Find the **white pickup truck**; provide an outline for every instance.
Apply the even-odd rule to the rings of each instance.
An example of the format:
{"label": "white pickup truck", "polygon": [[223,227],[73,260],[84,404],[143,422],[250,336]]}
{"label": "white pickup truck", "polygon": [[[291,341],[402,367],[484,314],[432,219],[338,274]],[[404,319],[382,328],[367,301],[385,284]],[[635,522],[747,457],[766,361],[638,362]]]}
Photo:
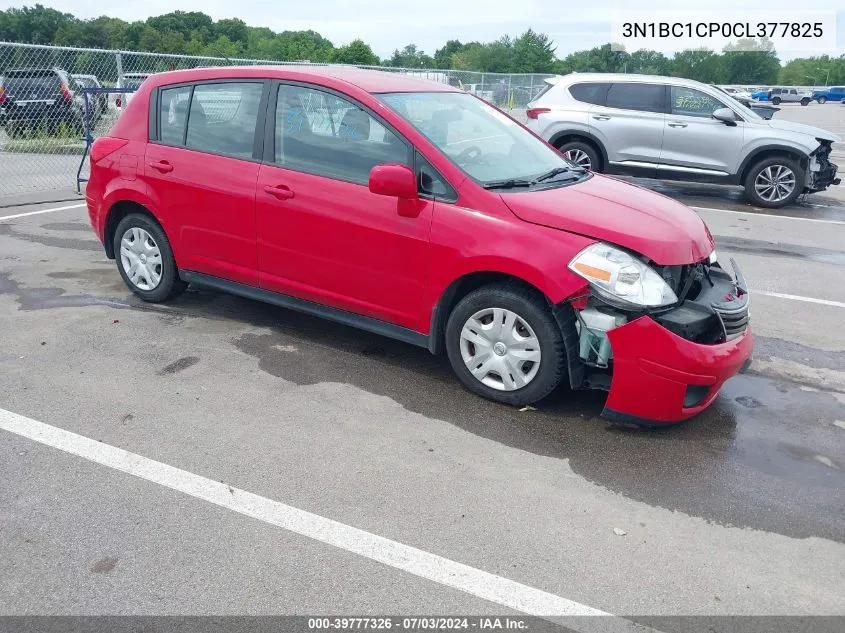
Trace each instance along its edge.
{"label": "white pickup truck", "polygon": [[[116,87],[122,89],[129,89],[136,90],[147,77],[153,73],[141,73],[131,72],[129,73],[124,73],[118,80]],[[134,93],[118,93],[115,98],[115,104],[118,109],[122,109],[130,100],[133,94]]]}

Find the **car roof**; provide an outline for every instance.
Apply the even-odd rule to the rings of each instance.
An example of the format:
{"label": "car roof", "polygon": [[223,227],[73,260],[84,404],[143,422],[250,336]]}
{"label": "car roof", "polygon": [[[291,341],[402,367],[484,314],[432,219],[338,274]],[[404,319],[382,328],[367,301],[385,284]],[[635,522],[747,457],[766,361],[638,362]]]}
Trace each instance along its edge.
{"label": "car roof", "polygon": [[457,88],[443,83],[406,75],[400,72],[386,72],[339,65],[290,65],[244,66],[218,67],[164,72],[155,75],[157,85],[205,80],[224,79],[230,77],[256,77],[321,83],[327,80],[340,81],[370,93],[403,92],[464,92]]}
{"label": "car roof", "polygon": [[684,78],[655,75],[620,73],[571,73],[562,77],[559,83],[569,85],[580,82],[636,83],[656,83],[670,85],[687,86],[691,85],[704,86],[709,86],[707,84]]}

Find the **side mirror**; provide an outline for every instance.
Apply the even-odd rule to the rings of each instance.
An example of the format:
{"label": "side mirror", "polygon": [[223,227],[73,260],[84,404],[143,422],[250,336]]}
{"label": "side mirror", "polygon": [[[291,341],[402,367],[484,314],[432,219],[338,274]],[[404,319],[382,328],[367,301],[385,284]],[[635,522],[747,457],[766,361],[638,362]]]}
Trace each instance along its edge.
{"label": "side mirror", "polygon": [[729,108],[719,108],[712,113],[712,117],[716,119],[721,121],[730,126],[736,125],[736,116],[734,112]]}
{"label": "side mirror", "polygon": [[413,172],[408,166],[400,164],[381,164],[372,168],[369,177],[369,191],[375,194],[394,197],[401,199],[416,199],[418,195],[417,183]]}

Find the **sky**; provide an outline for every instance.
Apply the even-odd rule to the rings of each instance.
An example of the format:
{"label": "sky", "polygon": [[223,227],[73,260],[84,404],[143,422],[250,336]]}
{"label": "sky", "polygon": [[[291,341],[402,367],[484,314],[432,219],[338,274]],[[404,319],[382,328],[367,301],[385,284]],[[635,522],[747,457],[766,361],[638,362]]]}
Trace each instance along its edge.
{"label": "sky", "polygon": [[[276,31],[313,29],[339,46],[357,38],[365,40],[381,58],[389,57],[394,50],[412,42],[430,55],[449,39],[490,41],[506,34],[517,35],[529,28],[548,34],[556,44],[558,57],[609,42],[613,12],[645,9],[651,19],[657,16],[667,20],[676,12],[691,8],[689,0],[641,0],[638,5],[629,0],[458,0],[416,0],[405,2],[394,0],[312,0],[305,2],[262,0],[147,0],[108,5],[99,0],[0,0],[0,9],[40,3],[82,18],[92,18],[105,14],[131,21],[174,11],[201,11],[216,19],[238,17],[251,26],[266,26]],[[802,10],[838,12],[836,16],[837,25],[836,50],[826,51],[832,55],[845,53],[845,13],[842,0],[814,0],[811,8],[797,0],[751,0],[745,3],[734,0],[708,0],[702,5],[716,20],[730,20],[732,12],[740,6],[744,14],[751,11],[763,21],[776,8],[781,16],[785,10],[796,21],[802,21]],[[780,55],[782,60],[801,55],[801,50]]]}

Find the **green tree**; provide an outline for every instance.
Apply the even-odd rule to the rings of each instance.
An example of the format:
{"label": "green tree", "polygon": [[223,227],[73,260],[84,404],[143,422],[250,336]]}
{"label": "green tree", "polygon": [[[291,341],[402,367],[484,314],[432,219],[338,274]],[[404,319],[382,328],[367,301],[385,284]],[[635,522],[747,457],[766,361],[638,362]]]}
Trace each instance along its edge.
{"label": "green tree", "polygon": [[552,70],[555,59],[555,48],[546,34],[537,33],[529,29],[513,40],[511,60],[509,66],[509,71],[519,73],[546,73]]}
{"label": "green tree", "polygon": [[218,21],[214,26],[214,31],[218,36],[223,35],[231,42],[239,45],[241,49],[245,50],[248,43],[248,31],[249,29],[244,21],[235,18],[233,19],[223,19]]}
{"label": "green tree", "polygon": [[448,69],[452,68],[452,57],[453,55],[462,51],[465,45],[458,40],[448,40],[444,46],[435,51],[434,57],[435,67],[442,69]]}
{"label": "green tree", "polygon": [[371,47],[360,39],[355,39],[350,43],[335,50],[332,56],[332,61],[338,63],[364,65],[379,65],[379,59],[372,50]]}
{"label": "green tree", "polygon": [[626,72],[656,75],[669,75],[672,62],[660,52],[650,50],[638,50],[628,55],[627,62]]}
{"label": "green tree", "polygon": [[385,60],[385,64],[392,67],[413,68],[435,68],[435,62],[433,58],[425,54],[423,51],[419,50],[415,44],[409,44],[401,50],[396,49],[390,59]]}
{"label": "green tree", "polygon": [[778,57],[770,40],[764,38],[760,40],[744,39],[726,46],[721,61],[722,71],[720,80],[726,83],[739,84],[759,83],[770,84],[777,82],[780,66]]}
{"label": "green tree", "polygon": [[682,77],[708,83],[718,83],[722,82],[723,70],[720,56],[712,51],[708,50],[686,50],[675,54],[671,63],[671,75]]}

